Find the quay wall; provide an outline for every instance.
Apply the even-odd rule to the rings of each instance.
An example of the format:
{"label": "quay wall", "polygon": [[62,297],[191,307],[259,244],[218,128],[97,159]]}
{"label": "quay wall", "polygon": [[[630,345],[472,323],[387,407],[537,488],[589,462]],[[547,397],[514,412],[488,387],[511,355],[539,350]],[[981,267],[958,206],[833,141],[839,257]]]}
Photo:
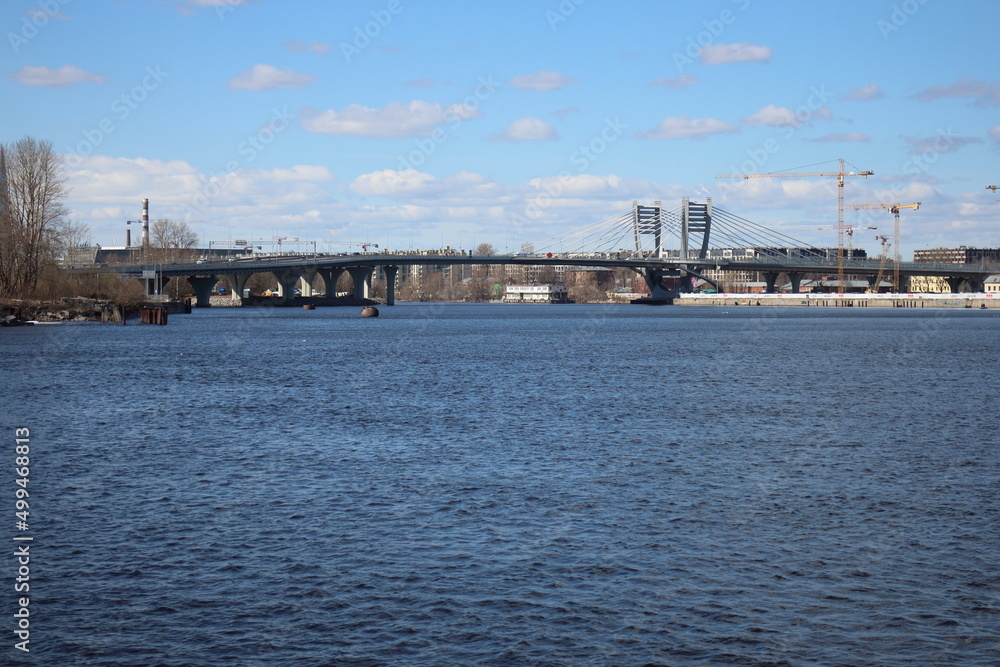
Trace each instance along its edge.
{"label": "quay wall", "polygon": [[1000,294],[988,293],[953,294],[741,294],[721,293],[712,295],[700,294],[683,294],[673,300],[674,305],[703,306],[708,305],[828,307],[902,308],[951,308],[1000,309]]}

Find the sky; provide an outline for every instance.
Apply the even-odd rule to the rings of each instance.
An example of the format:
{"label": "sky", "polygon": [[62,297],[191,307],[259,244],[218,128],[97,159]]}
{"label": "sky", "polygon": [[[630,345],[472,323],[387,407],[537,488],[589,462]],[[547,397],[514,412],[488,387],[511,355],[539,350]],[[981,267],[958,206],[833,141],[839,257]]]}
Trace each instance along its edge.
{"label": "sky", "polygon": [[[491,243],[503,252],[538,243],[658,199],[666,209],[711,197],[713,205],[763,225],[788,228],[785,233],[820,246],[837,246],[837,197],[835,176],[719,179],[720,174],[835,172],[844,158],[847,171],[874,171],[873,177],[845,176],[847,202],[922,204],[902,211],[902,257],[924,247],[1000,247],[1000,195],[984,187],[1000,183],[1000,50],[993,2],[926,0],[811,2],[717,0],[706,2],[574,0],[508,0],[502,3],[402,0],[319,2],[263,0],[5,0],[1,7],[0,143],[29,136],[50,142],[63,157],[71,219],[88,226],[92,243],[123,246],[127,221],[140,219],[142,198],[150,199],[150,218],[187,221],[203,245],[223,246],[240,239],[295,249],[340,252],[367,241],[394,250]],[[844,224],[879,227],[855,232],[855,245],[877,254],[876,234],[893,233],[888,210],[848,210]]]}

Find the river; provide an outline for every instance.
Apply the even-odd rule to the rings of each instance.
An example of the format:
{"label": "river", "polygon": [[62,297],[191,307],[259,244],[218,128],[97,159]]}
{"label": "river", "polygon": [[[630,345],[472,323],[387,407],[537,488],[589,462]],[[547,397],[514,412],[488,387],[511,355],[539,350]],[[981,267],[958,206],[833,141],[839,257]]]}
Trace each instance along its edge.
{"label": "river", "polygon": [[[0,331],[5,364],[7,466],[14,458],[14,428],[30,428],[30,529],[19,533],[9,516],[8,537],[31,536],[30,654],[15,650],[13,580],[0,600],[8,646],[1,649],[12,664],[205,665],[606,665],[996,665],[1000,661],[1000,461],[998,425],[1000,315],[993,311],[431,304],[400,304],[364,320],[356,309],[208,309],[171,317],[168,326],[64,324]],[[4,505],[13,516],[16,490],[8,469]],[[12,581],[17,563],[8,555],[5,570]]]}

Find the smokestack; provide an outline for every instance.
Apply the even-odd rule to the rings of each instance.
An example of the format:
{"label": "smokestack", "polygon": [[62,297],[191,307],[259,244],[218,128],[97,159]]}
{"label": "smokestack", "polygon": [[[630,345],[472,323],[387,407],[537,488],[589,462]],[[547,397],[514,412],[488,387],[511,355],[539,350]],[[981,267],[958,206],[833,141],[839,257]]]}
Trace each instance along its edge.
{"label": "smokestack", "polygon": [[142,201],[143,212],[142,213],[142,246],[144,250],[148,250],[150,245],[149,236],[149,219],[148,208],[149,200],[145,197]]}

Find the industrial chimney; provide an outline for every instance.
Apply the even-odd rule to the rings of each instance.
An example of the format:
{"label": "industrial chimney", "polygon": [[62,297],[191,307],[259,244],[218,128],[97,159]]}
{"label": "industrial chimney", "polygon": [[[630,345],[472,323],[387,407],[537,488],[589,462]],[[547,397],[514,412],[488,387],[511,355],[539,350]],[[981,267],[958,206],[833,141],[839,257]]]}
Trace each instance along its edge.
{"label": "industrial chimney", "polygon": [[144,251],[149,250],[150,245],[149,234],[149,217],[148,208],[149,200],[145,197],[142,201],[142,246]]}

